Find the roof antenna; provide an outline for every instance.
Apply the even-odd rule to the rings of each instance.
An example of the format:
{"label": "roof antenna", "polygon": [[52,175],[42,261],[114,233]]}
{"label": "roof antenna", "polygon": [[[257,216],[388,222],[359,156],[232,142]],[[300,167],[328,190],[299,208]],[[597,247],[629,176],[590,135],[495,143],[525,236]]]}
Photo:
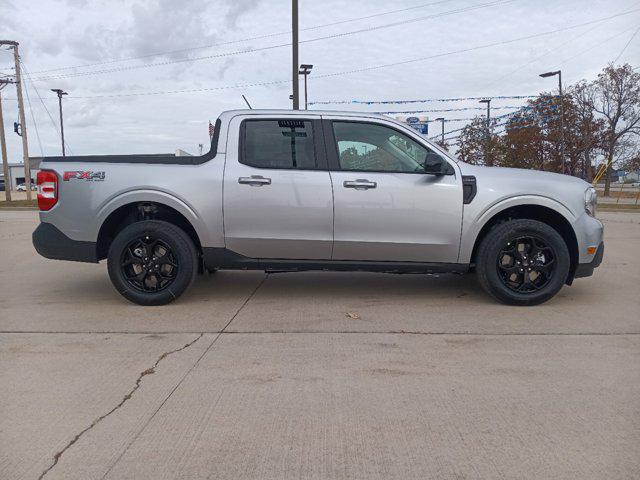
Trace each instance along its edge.
{"label": "roof antenna", "polygon": [[252,108],[250,104],[244,94],[242,94],[242,97],[245,102],[249,108],[249,109],[253,109]]}

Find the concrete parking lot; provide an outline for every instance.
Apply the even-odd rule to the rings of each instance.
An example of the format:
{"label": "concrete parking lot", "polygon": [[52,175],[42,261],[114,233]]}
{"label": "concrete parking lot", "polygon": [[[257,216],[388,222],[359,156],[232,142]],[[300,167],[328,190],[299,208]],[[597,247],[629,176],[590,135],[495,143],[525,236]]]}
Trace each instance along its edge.
{"label": "concrete parking lot", "polygon": [[37,256],[29,239],[37,221],[37,212],[0,212],[0,479],[316,478],[397,479],[555,478],[624,479],[640,476],[640,214],[604,212],[606,259],[593,278],[579,280],[542,307],[518,308],[498,305],[480,291],[473,276],[428,276],[314,272],[265,275],[261,272],[222,272],[200,279],[177,303],[164,307],[139,307],[126,302],[112,289],[104,266],[50,261]]}

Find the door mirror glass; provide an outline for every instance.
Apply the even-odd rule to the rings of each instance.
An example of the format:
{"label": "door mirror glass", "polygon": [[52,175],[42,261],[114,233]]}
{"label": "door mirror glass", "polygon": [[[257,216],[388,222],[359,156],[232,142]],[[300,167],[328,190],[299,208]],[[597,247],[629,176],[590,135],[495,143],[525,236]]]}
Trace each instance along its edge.
{"label": "door mirror glass", "polygon": [[441,156],[434,152],[428,151],[425,156],[424,167],[425,173],[435,175],[449,175],[454,174],[450,166]]}

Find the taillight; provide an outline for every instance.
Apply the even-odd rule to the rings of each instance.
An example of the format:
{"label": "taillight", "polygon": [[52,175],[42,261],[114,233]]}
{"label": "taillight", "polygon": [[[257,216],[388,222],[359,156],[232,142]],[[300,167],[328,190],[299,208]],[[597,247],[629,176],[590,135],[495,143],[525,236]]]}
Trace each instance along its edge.
{"label": "taillight", "polygon": [[37,197],[39,210],[44,211],[50,210],[57,202],[58,198],[58,180],[57,175],[52,171],[42,170],[37,173]]}

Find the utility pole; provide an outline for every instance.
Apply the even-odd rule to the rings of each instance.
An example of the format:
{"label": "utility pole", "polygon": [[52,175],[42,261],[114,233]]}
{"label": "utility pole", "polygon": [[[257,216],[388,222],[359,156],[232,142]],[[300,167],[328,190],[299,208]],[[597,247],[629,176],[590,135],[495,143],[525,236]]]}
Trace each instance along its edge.
{"label": "utility pole", "polygon": [[441,141],[443,148],[445,144],[445,118],[441,117],[440,118],[436,118],[435,121],[441,121]]}
{"label": "utility pole", "polygon": [[546,72],[539,75],[540,77],[545,78],[557,75],[558,77],[558,82],[560,105],[560,119],[561,141],[560,149],[562,168],[562,173],[565,174],[566,173],[565,164],[565,143],[564,120],[564,100],[562,86],[562,77],[561,70],[557,70],[559,71]]}
{"label": "utility pole", "polygon": [[300,67],[299,74],[304,76],[304,92],[305,106],[305,110],[309,109],[308,108],[307,84],[307,77],[310,73],[313,67],[313,65],[309,64],[301,64]]}
{"label": "utility pole", "polygon": [[292,0],[292,76],[293,90],[292,94],[293,106],[293,110],[299,110],[299,93],[298,70],[298,50],[299,46],[298,29],[298,0]]}
{"label": "utility pole", "polygon": [[62,102],[62,96],[68,93],[60,89],[51,89],[51,91],[57,94],[59,102],[59,108],[60,126],[61,130],[62,152],[62,157],[66,156],[65,148],[64,131],[63,123]]}
{"label": "utility pole", "polygon": [[28,201],[32,199],[31,184],[31,175],[29,162],[27,130],[23,100],[21,75],[20,60],[18,48],[18,42],[9,40],[0,40],[0,46],[5,45],[12,47],[14,52],[15,72],[15,82],[16,86],[19,115],[23,152],[23,159],[25,175],[25,184],[27,197]]}
{"label": "utility pole", "polygon": [[31,183],[31,175],[28,148],[28,143],[27,130],[23,98],[21,75],[21,67],[18,46],[18,42],[13,41],[9,41],[9,44],[13,44],[15,68],[15,79],[17,94],[17,98],[21,131],[21,135],[23,151],[23,159],[27,200],[32,200]]}
{"label": "utility pole", "polygon": [[492,166],[492,162],[489,161],[490,137],[490,108],[491,98],[480,100],[480,103],[486,103],[487,107],[486,127],[486,131],[485,136],[486,136],[485,157],[485,165]]}
{"label": "utility pole", "polygon": [[12,82],[5,80],[0,82],[0,146],[2,157],[4,178],[5,194],[6,201],[9,202],[11,201],[11,182],[9,172],[6,144],[3,115],[2,106],[2,102],[1,89],[7,84]]}

